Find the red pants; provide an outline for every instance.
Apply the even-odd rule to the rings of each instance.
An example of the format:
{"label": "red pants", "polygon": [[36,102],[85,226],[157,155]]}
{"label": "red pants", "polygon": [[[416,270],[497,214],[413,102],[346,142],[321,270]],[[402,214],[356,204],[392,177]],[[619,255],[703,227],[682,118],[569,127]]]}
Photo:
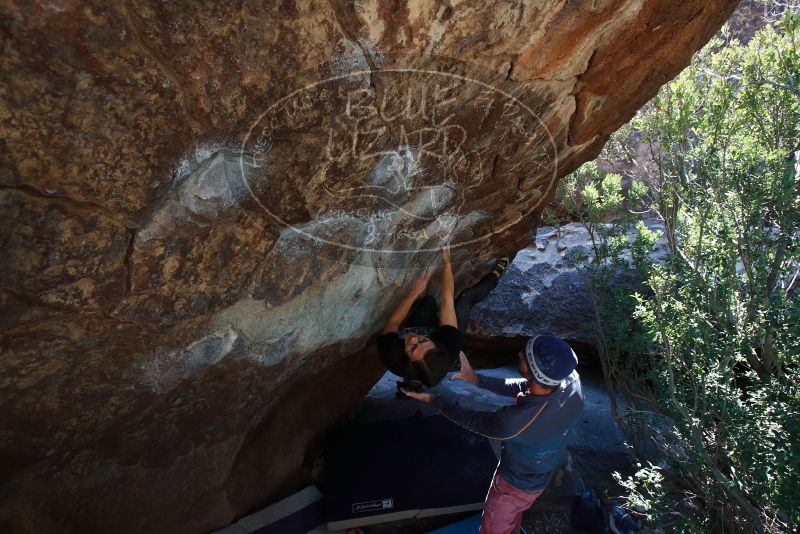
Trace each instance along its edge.
{"label": "red pants", "polygon": [[541,494],[544,489],[533,492],[527,492],[516,488],[503,479],[498,472],[495,472],[485,503],[479,534],[519,534],[523,512],[528,509]]}

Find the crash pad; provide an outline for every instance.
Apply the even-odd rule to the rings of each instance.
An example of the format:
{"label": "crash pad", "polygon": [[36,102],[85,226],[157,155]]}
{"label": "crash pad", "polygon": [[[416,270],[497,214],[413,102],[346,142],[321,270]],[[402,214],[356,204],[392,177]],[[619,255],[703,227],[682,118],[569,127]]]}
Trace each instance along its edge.
{"label": "crash pad", "polygon": [[322,490],[325,495],[325,515],[330,531],[397,520],[446,514],[481,509],[498,459],[486,439],[454,424],[442,416],[429,416],[344,426],[334,432],[327,442]]}

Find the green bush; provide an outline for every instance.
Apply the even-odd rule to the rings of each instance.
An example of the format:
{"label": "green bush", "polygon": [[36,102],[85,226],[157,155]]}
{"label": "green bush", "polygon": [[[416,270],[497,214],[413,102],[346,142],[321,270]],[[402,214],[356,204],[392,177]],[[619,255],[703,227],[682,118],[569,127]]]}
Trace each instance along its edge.
{"label": "green bush", "polygon": [[[567,181],[562,203],[587,226],[592,237],[593,257],[577,258],[597,308],[596,328],[606,377],[613,393],[623,392],[627,405],[616,413],[641,463],[637,475],[620,481],[628,491],[629,505],[644,514],[651,525],[672,532],[790,532],[800,520],[800,296],[795,289],[800,281],[800,187],[797,156],[800,139],[800,56],[796,46],[800,17],[790,12],[774,27],[763,28],[747,46],[714,40],[636,116],[631,126],[651,152],[650,177],[646,190],[638,185],[625,201],[618,176],[602,174],[595,165],[582,168]],[[633,238],[625,232],[635,225],[629,211],[645,197],[652,213],[662,221],[670,255],[664,264],[650,265],[646,254],[656,237],[640,224]],[[638,269],[644,282],[634,291],[618,283],[619,273],[631,267]],[[598,224],[611,213],[619,215],[610,226]]]}

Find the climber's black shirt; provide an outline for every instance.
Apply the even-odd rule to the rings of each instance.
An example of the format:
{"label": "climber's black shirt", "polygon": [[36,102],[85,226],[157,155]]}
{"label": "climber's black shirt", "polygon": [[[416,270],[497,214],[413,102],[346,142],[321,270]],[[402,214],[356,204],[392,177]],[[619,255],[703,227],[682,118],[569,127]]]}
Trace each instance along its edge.
{"label": "climber's black shirt", "polygon": [[[421,381],[430,387],[436,384],[426,382],[425,375],[417,371],[417,362],[411,362],[404,351],[404,342],[397,332],[390,332],[378,336],[377,343],[380,358],[384,365],[393,373],[404,378]],[[436,343],[445,346],[453,362],[457,361],[461,350],[461,334],[457,328],[449,325],[442,325],[437,327],[429,337]]]}

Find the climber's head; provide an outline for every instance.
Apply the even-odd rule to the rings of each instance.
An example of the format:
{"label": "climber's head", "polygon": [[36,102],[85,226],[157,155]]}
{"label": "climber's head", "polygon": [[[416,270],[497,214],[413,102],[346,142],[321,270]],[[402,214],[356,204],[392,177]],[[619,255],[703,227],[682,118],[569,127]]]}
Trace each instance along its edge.
{"label": "climber's head", "polygon": [[429,351],[433,350],[436,346],[435,342],[426,336],[417,334],[413,332],[409,332],[405,334],[404,341],[404,350],[410,361],[421,361]]}
{"label": "climber's head", "polygon": [[545,335],[529,339],[524,350],[519,352],[519,372],[533,383],[549,388],[556,387],[575,370],[577,363],[577,357],[569,345],[563,339],[553,336]]}
{"label": "climber's head", "polygon": [[436,342],[425,336],[410,332],[404,336],[405,351],[418,377],[426,386],[431,387],[437,384],[445,376],[452,366],[452,359],[445,345]]}
{"label": "climber's head", "polygon": [[439,383],[446,375],[453,365],[453,360],[446,346],[437,342],[435,346],[427,351],[423,360],[422,373],[418,372],[419,379],[428,387],[432,387]]}

